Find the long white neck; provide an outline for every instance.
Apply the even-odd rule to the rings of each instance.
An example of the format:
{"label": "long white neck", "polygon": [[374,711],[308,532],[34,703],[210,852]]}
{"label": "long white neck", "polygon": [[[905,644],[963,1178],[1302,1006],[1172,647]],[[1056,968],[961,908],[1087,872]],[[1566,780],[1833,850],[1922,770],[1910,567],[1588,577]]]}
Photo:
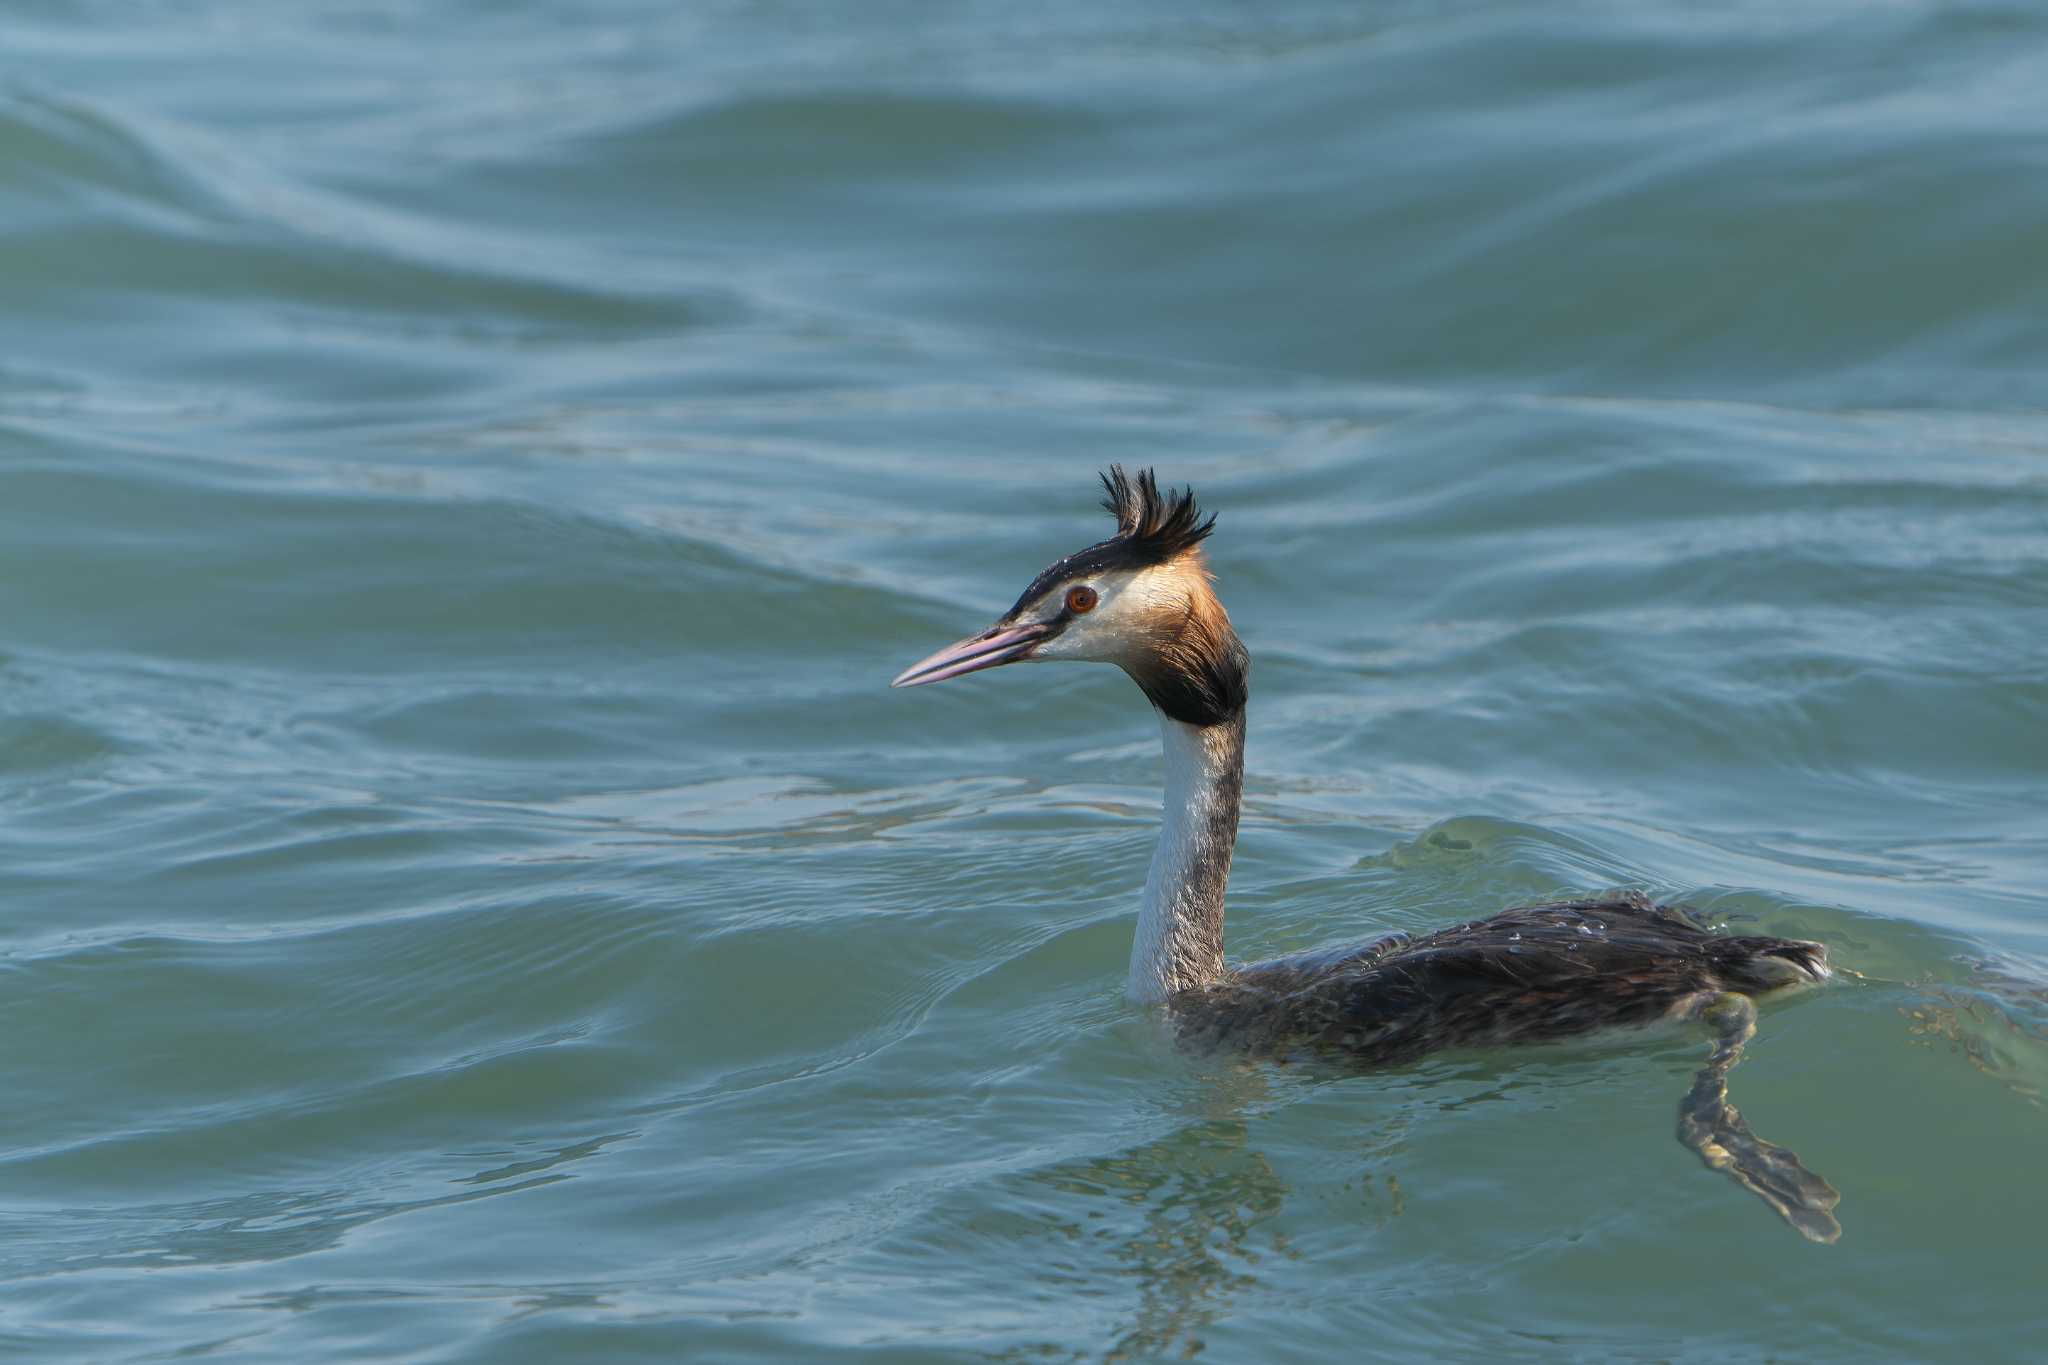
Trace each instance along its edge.
{"label": "long white neck", "polygon": [[1212,984],[1222,976],[1224,898],[1239,817],[1244,743],[1244,716],[1243,711],[1219,725],[1196,727],[1161,715],[1166,781],[1163,825],[1148,876],[1130,963],[1127,992],[1135,1002],[1156,1003],[1181,990]]}

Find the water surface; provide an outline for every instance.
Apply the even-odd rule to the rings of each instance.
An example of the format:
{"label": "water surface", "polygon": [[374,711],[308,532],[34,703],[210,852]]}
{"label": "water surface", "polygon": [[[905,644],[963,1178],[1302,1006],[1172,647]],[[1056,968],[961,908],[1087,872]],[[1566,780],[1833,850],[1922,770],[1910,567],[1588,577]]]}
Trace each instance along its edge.
{"label": "water surface", "polygon": [[[1520,1358],[2020,1359],[2039,1336],[2048,1037],[2048,433],[2044,18],[2026,5],[1318,5],[720,5],[37,1],[11,17],[0,83],[0,901],[0,1346],[19,1359],[790,1360]],[[891,694],[897,668],[992,618],[1044,563],[1102,535],[1095,470],[1154,463],[1222,514],[1212,563],[1257,665],[1230,948],[1248,959],[1618,885],[1687,898],[1730,929],[1821,938],[1856,978],[1769,1010],[1732,1090],[1746,1116],[1843,1190],[1841,1244],[1813,1248],[1670,1140],[1702,1039],[1685,1031],[1437,1060],[1371,1078],[1178,1059],[1119,995],[1161,780],[1153,719],[1113,670],[1036,668]]]}

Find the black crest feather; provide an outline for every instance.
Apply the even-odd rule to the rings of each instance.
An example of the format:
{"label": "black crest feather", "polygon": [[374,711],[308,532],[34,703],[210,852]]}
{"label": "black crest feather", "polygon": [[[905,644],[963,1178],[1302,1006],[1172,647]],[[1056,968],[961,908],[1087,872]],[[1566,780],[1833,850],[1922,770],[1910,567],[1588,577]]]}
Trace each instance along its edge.
{"label": "black crest feather", "polygon": [[1163,563],[1195,547],[1213,531],[1216,519],[1213,514],[1204,520],[1190,488],[1159,490],[1153,470],[1141,470],[1134,480],[1117,464],[1100,476],[1106,492],[1103,506],[1118,520],[1117,538],[1137,561],[1148,564]]}
{"label": "black crest feather", "polygon": [[1134,480],[1117,464],[1100,476],[1107,495],[1103,505],[1117,518],[1118,531],[1107,539],[1054,562],[1029,585],[1004,620],[1010,620],[1045,593],[1069,579],[1104,571],[1129,571],[1160,565],[1194,548],[1214,530],[1215,517],[1203,519],[1190,489],[1172,490],[1162,493],[1151,470],[1142,471]]}

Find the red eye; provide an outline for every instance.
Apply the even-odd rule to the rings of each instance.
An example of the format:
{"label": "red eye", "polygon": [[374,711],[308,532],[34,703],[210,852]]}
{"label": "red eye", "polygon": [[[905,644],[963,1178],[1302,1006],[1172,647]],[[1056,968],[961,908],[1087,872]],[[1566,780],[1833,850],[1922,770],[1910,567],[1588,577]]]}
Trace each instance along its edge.
{"label": "red eye", "polygon": [[1065,604],[1068,610],[1076,614],[1084,614],[1090,611],[1098,604],[1098,594],[1093,588],[1085,585],[1078,585],[1069,589],[1065,596]]}

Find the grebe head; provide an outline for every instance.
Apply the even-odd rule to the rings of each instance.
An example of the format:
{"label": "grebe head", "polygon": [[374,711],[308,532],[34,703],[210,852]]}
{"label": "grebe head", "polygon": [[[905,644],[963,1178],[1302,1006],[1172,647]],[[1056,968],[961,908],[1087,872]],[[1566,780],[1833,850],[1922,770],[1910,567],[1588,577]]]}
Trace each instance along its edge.
{"label": "grebe head", "polygon": [[1245,702],[1249,660],[1212,588],[1201,547],[1216,519],[1202,517],[1190,489],[1161,491],[1149,469],[1131,480],[1118,465],[1102,476],[1106,508],[1118,521],[1114,536],[1054,562],[1034,579],[1009,610],[987,630],[945,648],[905,670],[891,684],[900,687],[931,683],[1010,663],[1064,660],[1115,663],[1124,669],[1163,713],[1185,724],[1217,725],[1241,713]]}

